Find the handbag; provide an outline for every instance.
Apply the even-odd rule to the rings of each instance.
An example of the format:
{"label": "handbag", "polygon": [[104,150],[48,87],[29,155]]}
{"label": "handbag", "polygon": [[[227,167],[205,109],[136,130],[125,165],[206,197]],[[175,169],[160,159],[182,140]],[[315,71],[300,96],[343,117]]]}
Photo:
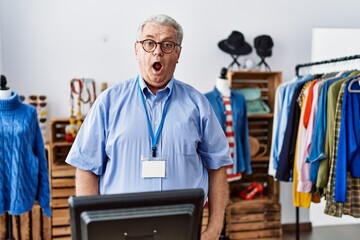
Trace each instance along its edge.
{"label": "handbag", "polygon": [[244,96],[246,102],[247,112],[248,115],[269,113],[270,109],[268,105],[261,99],[261,91],[259,87],[253,87],[251,88],[245,88],[237,89],[236,91],[240,93]]}

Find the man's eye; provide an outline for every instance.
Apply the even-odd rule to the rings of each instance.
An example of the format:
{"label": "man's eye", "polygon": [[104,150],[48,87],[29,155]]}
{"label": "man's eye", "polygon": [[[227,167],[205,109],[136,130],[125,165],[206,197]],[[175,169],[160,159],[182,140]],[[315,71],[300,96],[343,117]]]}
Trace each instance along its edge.
{"label": "man's eye", "polygon": [[154,46],[154,42],[150,41],[148,41],[144,43],[148,46],[146,47],[153,47]]}
{"label": "man's eye", "polygon": [[166,48],[172,48],[173,44],[170,42],[165,42],[164,44],[163,42],[163,47]]}

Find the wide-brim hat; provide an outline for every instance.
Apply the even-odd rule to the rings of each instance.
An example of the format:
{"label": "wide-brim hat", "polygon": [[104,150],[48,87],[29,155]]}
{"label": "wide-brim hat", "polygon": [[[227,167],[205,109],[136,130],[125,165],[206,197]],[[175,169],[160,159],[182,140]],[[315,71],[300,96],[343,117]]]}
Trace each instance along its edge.
{"label": "wide-brim hat", "polygon": [[257,36],[254,40],[254,46],[256,50],[256,53],[261,57],[270,57],[272,54],[272,47],[274,46],[272,38],[268,35],[259,35],[261,36]]}
{"label": "wide-brim hat", "polygon": [[228,38],[223,40],[218,43],[219,48],[223,51],[230,54],[239,55],[246,55],[252,52],[252,47],[245,41],[244,36],[241,32],[237,31],[232,31]]}

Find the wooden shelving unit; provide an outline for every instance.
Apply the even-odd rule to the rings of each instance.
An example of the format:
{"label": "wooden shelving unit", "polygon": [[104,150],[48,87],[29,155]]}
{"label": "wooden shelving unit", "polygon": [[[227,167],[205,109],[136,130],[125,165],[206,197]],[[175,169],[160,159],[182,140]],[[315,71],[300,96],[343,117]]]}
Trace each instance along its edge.
{"label": "wooden shelving unit", "polygon": [[70,218],[68,204],[68,198],[75,195],[75,168],[65,163],[66,157],[73,143],[65,141],[65,126],[69,123],[69,119],[52,119],[50,124],[49,160],[49,172],[51,195],[51,207],[52,211],[51,226],[51,238],[55,240],[70,240],[71,238]]}
{"label": "wooden shelving unit", "polygon": [[[282,81],[282,72],[276,72],[238,71],[236,72],[229,71],[227,77],[229,81],[229,86],[234,89],[250,87],[259,87],[261,90],[261,98],[270,108],[270,113],[266,114],[248,115],[249,131],[249,135],[255,137],[261,144],[265,144],[267,148],[266,154],[259,157],[255,156],[251,158],[251,162],[253,173],[250,175],[243,175],[242,179],[238,181],[230,183],[230,196],[231,200],[226,210],[226,228],[227,236],[232,240],[243,239],[252,240],[250,239],[277,240],[282,239],[281,215],[281,206],[279,202],[279,183],[273,179],[273,177],[268,175],[269,159],[269,153],[271,146],[273,118],[274,105],[276,88]],[[253,180],[263,184],[264,189],[261,199],[258,194],[253,200],[244,200],[239,197],[238,193],[247,188]]]}

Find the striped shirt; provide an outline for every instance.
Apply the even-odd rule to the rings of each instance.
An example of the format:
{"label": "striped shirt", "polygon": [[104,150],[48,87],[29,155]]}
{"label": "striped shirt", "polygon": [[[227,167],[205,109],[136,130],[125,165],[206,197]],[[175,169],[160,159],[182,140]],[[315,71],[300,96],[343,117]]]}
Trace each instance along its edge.
{"label": "striped shirt", "polygon": [[[228,96],[223,96],[222,98],[224,103],[226,114],[226,123],[225,134],[227,138],[229,144],[230,154],[232,159],[234,159],[235,139],[234,135],[233,122],[231,104],[230,97]],[[242,174],[239,172],[237,173],[233,163],[232,165],[228,165],[226,170],[227,174],[227,178],[229,182],[231,181],[235,181],[241,179]]]}

